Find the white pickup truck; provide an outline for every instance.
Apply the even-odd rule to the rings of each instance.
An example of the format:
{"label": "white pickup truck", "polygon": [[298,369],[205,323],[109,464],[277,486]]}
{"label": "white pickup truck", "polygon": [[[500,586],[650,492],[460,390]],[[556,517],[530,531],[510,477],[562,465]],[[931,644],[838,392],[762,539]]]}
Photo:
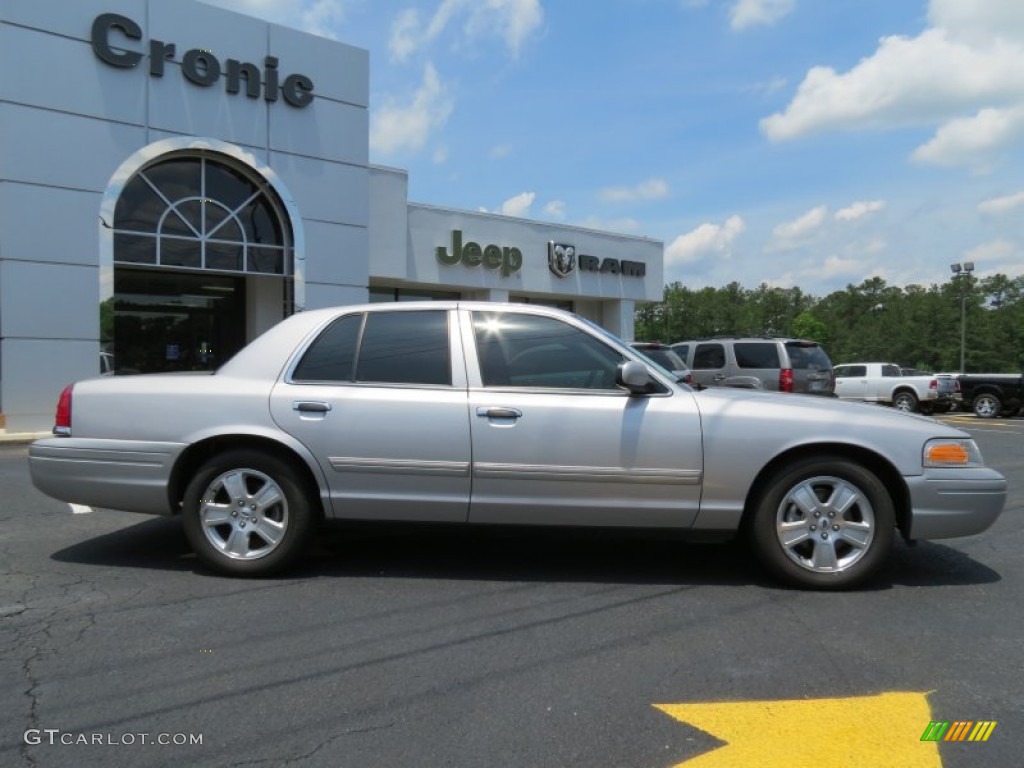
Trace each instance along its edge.
{"label": "white pickup truck", "polygon": [[951,377],[941,377],[929,374],[909,376],[903,376],[899,365],[888,363],[853,363],[834,366],[836,397],[847,400],[856,400],[886,404],[903,411],[924,413],[945,412],[953,406],[956,383]]}

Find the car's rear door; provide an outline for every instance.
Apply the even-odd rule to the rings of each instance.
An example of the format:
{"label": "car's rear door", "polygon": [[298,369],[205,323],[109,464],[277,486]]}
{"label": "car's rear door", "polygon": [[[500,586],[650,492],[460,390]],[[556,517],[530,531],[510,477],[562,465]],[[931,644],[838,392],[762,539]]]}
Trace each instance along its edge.
{"label": "car's rear door", "polygon": [[695,382],[705,386],[723,386],[728,374],[725,347],[721,342],[700,342],[695,345],[693,360],[691,368]]}
{"label": "car's rear door", "polygon": [[470,510],[470,522],[581,525],[689,527],[699,508],[702,468],[702,442],[699,413],[692,392],[666,387],[657,395],[633,397],[614,384],[615,369],[624,356],[596,334],[563,319],[519,310],[461,312],[469,379],[469,409],[473,448],[473,483]]}
{"label": "car's rear door", "polygon": [[835,393],[840,399],[857,400],[865,400],[871,397],[868,391],[867,368],[863,365],[846,364],[834,367],[835,387]]}
{"label": "car's rear door", "polygon": [[448,309],[404,310],[398,305],[381,311],[359,312],[340,317],[315,339],[272,391],[270,407],[277,425],[309,447],[326,475],[335,516],[348,518],[437,521],[466,521],[470,486],[470,441],[464,364],[456,326]]}

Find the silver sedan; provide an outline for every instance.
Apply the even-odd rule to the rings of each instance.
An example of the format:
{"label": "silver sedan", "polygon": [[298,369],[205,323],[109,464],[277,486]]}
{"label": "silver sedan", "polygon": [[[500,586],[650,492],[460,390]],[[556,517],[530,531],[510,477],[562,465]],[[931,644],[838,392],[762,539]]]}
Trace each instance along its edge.
{"label": "silver sedan", "polygon": [[211,375],[169,374],[87,379],[68,386],[59,398],[54,436],[34,442],[29,452],[33,482],[43,492],[67,502],[146,513],[180,515],[192,547],[209,567],[236,575],[265,574],[296,560],[319,522],[332,519],[651,528],[681,531],[699,538],[744,536],[764,566],[784,581],[811,588],[842,588],[861,583],[879,569],[898,530],[907,540],[966,536],[986,530],[1003,510],[1007,491],[1006,478],[985,465],[970,435],[927,418],[818,397],[714,388],[696,392],[607,332],[575,315],[537,306],[458,302],[359,305],[304,312],[283,320]]}

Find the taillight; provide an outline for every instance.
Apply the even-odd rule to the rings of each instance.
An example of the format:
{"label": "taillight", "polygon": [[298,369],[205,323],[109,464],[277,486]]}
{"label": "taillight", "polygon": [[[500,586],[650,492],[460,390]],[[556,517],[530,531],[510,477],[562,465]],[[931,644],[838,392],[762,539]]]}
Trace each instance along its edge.
{"label": "taillight", "polygon": [[938,386],[936,378],[929,381],[929,389],[932,390],[937,390]]}
{"label": "taillight", "polygon": [[55,423],[52,431],[54,435],[71,436],[72,396],[73,384],[69,384],[64,388],[59,397],[55,417]]}
{"label": "taillight", "polygon": [[792,392],[793,388],[794,376],[793,369],[789,368],[780,369],[779,378],[779,392]]}

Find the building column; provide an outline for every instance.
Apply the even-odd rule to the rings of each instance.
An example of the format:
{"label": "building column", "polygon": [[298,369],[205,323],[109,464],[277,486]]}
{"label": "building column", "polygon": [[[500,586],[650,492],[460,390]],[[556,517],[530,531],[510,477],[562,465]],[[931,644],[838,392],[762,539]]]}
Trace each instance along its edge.
{"label": "building column", "polygon": [[600,324],[609,331],[626,341],[633,341],[635,333],[635,300],[622,299],[602,302],[602,316]]}

